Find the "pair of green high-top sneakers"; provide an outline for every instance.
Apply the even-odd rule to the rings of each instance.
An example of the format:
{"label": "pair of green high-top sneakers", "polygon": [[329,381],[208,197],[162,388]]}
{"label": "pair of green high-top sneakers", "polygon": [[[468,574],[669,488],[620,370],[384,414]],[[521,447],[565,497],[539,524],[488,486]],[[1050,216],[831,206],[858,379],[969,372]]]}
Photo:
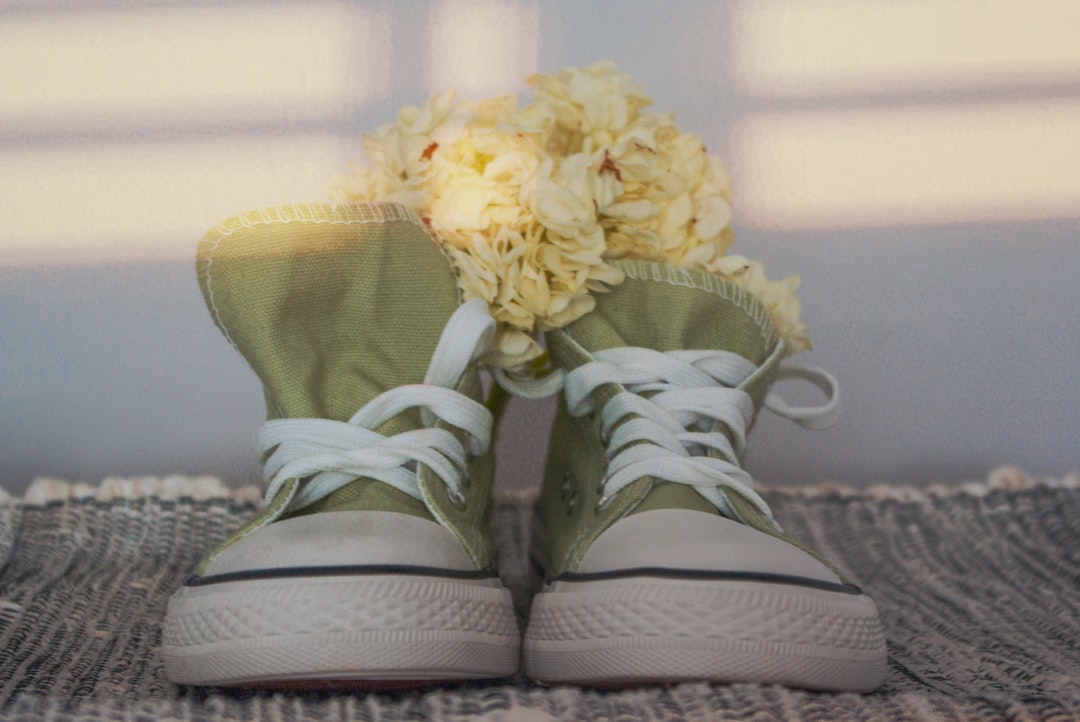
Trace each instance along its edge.
{"label": "pair of green high-top sneakers", "polygon": [[828,424],[836,409],[791,408],[768,393],[771,383],[787,374],[818,382],[835,403],[836,387],[821,371],[780,368],[782,346],[764,308],[743,289],[711,275],[648,262],[618,262],[627,280],[597,299],[596,310],[545,338],[556,372],[541,385],[561,391],[538,508],[543,532],[536,546],[547,575],[521,633],[512,600],[494,569],[489,517],[493,479],[492,414],[484,403],[479,359],[490,349],[495,325],[483,300],[462,303],[452,265],[415,215],[400,205],[289,206],[233,218],[209,234],[198,250],[198,278],[213,319],[263,382],[269,419],[256,436],[269,485],[263,510],[209,556],[170,601],[164,625],[163,653],[168,677],[181,684],[306,686],[327,683],[380,686],[525,675],[540,682],[609,685],[690,680],[778,683],[823,690],[871,690],[883,681],[886,647],[874,603],[839,571],[782,533],[740,464],[747,432],[762,405],[809,426]]}

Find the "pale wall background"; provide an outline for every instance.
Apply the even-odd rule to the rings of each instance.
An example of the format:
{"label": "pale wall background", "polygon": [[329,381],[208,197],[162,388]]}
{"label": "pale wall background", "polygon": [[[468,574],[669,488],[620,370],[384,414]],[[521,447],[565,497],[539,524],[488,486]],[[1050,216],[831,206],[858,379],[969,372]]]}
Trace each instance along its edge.
{"label": "pale wall background", "polygon": [[[752,438],[749,468],[767,483],[918,484],[979,478],[1001,463],[1055,475],[1079,468],[1080,382],[1080,51],[1073,36],[1080,14],[1072,0],[878,3],[855,0],[520,2],[487,1],[272,3],[34,2],[0,5],[0,485],[16,493],[39,475],[94,482],[109,474],[215,474],[236,485],[259,481],[249,438],[263,417],[258,381],[212,325],[199,296],[191,260],[200,234],[224,217],[261,206],[324,198],[327,178],[360,156],[356,137],[433,92],[455,86],[474,97],[524,91],[523,76],[613,58],[731,167],[737,195],[737,252],[763,260],[771,276],[801,275],[804,312],[816,349],[800,359],[833,370],[843,388],[844,416],[835,429],[812,433],[764,414]],[[503,488],[538,483],[552,405],[512,406],[499,450]]]}

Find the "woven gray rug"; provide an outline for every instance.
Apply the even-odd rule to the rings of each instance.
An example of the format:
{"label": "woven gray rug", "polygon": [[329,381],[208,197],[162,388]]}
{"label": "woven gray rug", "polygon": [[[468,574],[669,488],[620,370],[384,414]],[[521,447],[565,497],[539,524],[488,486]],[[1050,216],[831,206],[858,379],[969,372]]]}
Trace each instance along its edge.
{"label": "woven gray rug", "polygon": [[[22,720],[162,720],[522,720],[701,720],[730,719],[1077,720],[1080,711],[1080,477],[1038,480],[1005,468],[984,482],[928,489],[878,488],[858,492],[827,487],[764,490],[764,495],[785,527],[839,562],[878,602],[889,642],[889,674],[884,688],[870,695],[816,693],[771,686],[690,684],[606,692],[572,687],[543,688],[524,681],[498,686],[476,684],[392,694],[232,692],[172,686],[164,676],[159,651],[162,616],[167,598],[206,553],[258,507],[258,493],[252,489],[230,491],[215,480],[183,478],[108,480],[98,487],[39,480],[19,500],[0,493],[0,717]],[[501,496],[493,518],[500,546],[499,566],[523,610],[527,600],[526,545],[533,495]]]}

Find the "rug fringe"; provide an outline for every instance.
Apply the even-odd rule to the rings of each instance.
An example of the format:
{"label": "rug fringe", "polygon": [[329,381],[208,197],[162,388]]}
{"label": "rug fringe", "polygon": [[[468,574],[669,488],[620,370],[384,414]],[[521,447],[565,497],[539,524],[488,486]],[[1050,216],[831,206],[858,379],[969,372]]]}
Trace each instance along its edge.
{"label": "rug fringe", "polygon": [[0,503],[18,503],[31,506],[40,506],[58,502],[92,500],[105,502],[151,498],[170,500],[188,498],[200,501],[222,498],[244,503],[261,500],[262,492],[254,486],[230,488],[217,477],[199,476],[167,475],[169,476],[108,477],[96,485],[80,482],[72,482],[49,477],[36,478],[21,496],[10,494],[0,489]]}
{"label": "rug fringe", "polygon": [[985,480],[973,480],[958,482],[937,482],[924,486],[875,484],[867,487],[857,487],[831,482],[808,486],[759,485],[758,490],[768,494],[807,497],[858,497],[871,500],[924,501],[931,498],[943,498],[959,496],[983,497],[994,491],[1019,491],[1040,488],[1058,488],[1073,489],[1080,488],[1080,472],[1074,472],[1061,477],[1036,476],[1014,466],[1004,465],[993,469]]}
{"label": "rug fringe", "polygon": [[[150,498],[170,500],[185,498],[197,500],[230,499],[238,503],[259,503],[264,492],[256,486],[230,487],[217,477],[201,476],[167,475],[169,476],[107,477],[97,486],[82,482],[72,482],[48,477],[36,478],[21,496],[12,494],[0,487],[0,504],[43,505],[59,502],[85,500],[108,501]],[[862,488],[830,482],[808,486],[759,485],[759,491],[772,495],[806,497],[858,497],[877,500],[921,501],[931,498],[958,496],[982,497],[994,491],[1019,491],[1045,487],[1075,489],[1080,487],[1080,473],[1075,472],[1059,478],[1033,475],[1015,466],[1002,466],[993,470],[985,480],[954,483],[939,482],[923,487],[907,485],[892,486],[879,484]],[[500,503],[531,502],[538,498],[538,489],[495,490],[495,500]]]}

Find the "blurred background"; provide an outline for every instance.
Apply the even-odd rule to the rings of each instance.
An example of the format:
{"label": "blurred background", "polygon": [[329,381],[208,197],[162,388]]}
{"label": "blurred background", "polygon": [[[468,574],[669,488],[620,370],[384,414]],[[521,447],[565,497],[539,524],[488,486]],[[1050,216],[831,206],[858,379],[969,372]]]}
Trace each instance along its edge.
{"label": "blurred background", "polygon": [[[362,158],[358,137],[436,92],[455,87],[468,98],[525,92],[525,76],[614,58],[655,100],[655,110],[676,112],[680,129],[697,133],[731,170],[736,194],[736,252],[763,261],[771,278],[800,274],[804,316],[816,349],[797,360],[829,368],[842,383],[844,414],[836,428],[813,433],[763,413],[752,438],[748,469],[765,484],[921,484],[982,478],[997,465],[1010,464],[1054,476],[1080,468],[1080,242],[1080,4],[1070,0],[911,0],[901,3],[858,0],[634,1],[385,0],[381,2],[142,2],[0,1],[0,485],[15,494],[39,475],[94,482],[108,475],[213,474],[234,485],[260,481],[250,438],[264,414],[259,381],[211,323],[196,285],[192,256],[201,234],[228,216],[269,205],[326,199],[329,177]],[[539,483],[552,403],[513,403],[500,442],[499,485],[509,490]],[[780,389],[798,401],[802,389]]]}

